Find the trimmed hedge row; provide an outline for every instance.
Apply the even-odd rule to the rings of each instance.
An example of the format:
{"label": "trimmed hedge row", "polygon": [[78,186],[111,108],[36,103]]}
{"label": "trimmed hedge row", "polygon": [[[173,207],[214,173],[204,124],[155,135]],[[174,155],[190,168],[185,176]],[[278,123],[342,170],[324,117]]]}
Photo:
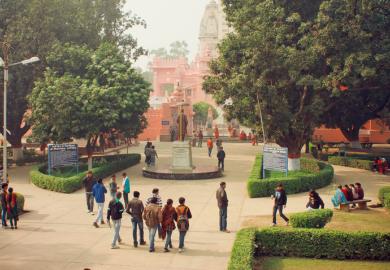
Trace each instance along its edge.
{"label": "trimmed hedge row", "polygon": [[[18,214],[21,215],[19,214],[23,213],[24,209],[25,199],[23,195],[19,193],[16,193],[15,191],[16,196],[17,206]],[[0,206],[0,213],[2,209],[1,203]]]}
{"label": "trimmed hedge row", "polygon": [[300,213],[292,214],[290,218],[290,222],[294,228],[323,228],[329,222],[330,222],[333,216],[333,211],[330,209],[315,209],[317,210],[313,210]]}
{"label": "trimmed hedge row", "polygon": [[297,229],[289,230],[276,228],[257,231],[256,236],[256,243],[258,247],[258,255],[263,256],[278,256],[303,257],[333,259],[346,259],[369,260],[390,260],[390,233],[368,232],[346,232],[326,230],[308,229]]}
{"label": "trimmed hedge row", "polygon": [[[262,156],[258,155],[255,160],[255,162],[247,182],[247,187],[248,193],[251,198],[262,197],[266,197],[272,195],[277,184],[282,183],[287,193],[291,194],[308,191],[308,190],[320,188],[330,184],[334,175],[333,167],[325,163],[314,160],[311,160],[303,158],[301,160],[302,168],[302,172],[297,172],[290,176],[273,177],[264,179],[261,179]],[[315,170],[318,172],[307,172],[310,170]]]}
{"label": "trimmed hedge row", "polygon": [[343,166],[361,169],[368,170],[372,170],[373,166],[373,161],[371,160],[359,159],[348,157],[329,156],[328,159],[328,161],[330,164]]}
{"label": "trimmed hedge row", "polygon": [[384,207],[387,207],[385,208],[390,209],[390,193],[385,193],[384,198],[384,204],[383,202]]}
{"label": "trimmed hedge row", "polygon": [[[80,173],[74,176],[66,178],[51,176],[45,174],[45,166],[35,167],[30,173],[30,176],[33,183],[37,186],[41,188],[46,189],[57,192],[66,193],[71,193],[81,188],[82,186],[82,181],[85,176],[85,172]],[[122,155],[102,157],[99,166],[91,170],[96,178],[104,178],[109,176],[112,174],[125,169],[129,167],[139,163],[141,159],[141,154],[131,154],[127,155],[126,154]]]}
{"label": "trimmed hedge row", "polygon": [[228,267],[228,270],[253,270],[253,264],[255,252],[255,247],[256,229],[244,229],[237,232],[236,239],[234,243]]}
{"label": "trimmed hedge row", "polygon": [[384,200],[385,194],[390,193],[390,186],[384,186],[386,187],[381,187],[379,190],[378,194],[378,198],[381,204],[384,204]]}

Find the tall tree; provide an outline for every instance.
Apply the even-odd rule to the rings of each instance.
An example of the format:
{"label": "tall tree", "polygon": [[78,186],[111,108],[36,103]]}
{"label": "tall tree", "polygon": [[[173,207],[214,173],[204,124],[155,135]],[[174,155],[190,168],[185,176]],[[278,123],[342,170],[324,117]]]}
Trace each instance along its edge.
{"label": "tall tree", "polygon": [[345,137],[352,142],[353,146],[359,147],[359,131],[363,124],[371,119],[380,118],[385,107],[390,105],[390,22],[389,3],[382,0],[326,0],[321,6],[315,27],[316,42],[318,53],[326,59],[324,85],[332,92],[323,119],[327,126],[340,128]]}
{"label": "tall tree", "polygon": [[175,41],[170,44],[170,48],[169,51],[165,48],[159,48],[151,51],[150,54],[160,58],[166,59],[168,58],[175,59],[180,58],[182,57],[187,58],[189,53],[188,46],[188,44],[184,41]]}
{"label": "tall tree", "polygon": [[213,120],[217,118],[218,118],[218,113],[216,109],[211,105],[205,102],[198,102],[193,105],[193,109],[195,113],[194,119],[194,123],[195,123],[198,125],[206,125],[208,114],[209,108],[213,109],[212,110],[213,116]]}
{"label": "tall tree", "polygon": [[[128,31],[133,25],[138,24],[144,25],[143,21],[136,17],[122,11],[124,1],[114,0],[98,0],[94,1],[86,0],[1,0],[0,5],[0,40],[4,39],[6,34],[11,44],[10,62],[16,62],[37,55],[42,61],[37,65],[25,67],[17,66],[10,69],[8,104],[8,126],[11,134],[7,136],[10,144],[16,149],[15,153],[21,152],[22,137],[31,127],[25,120],[28,109],[27,97],[31,92],[36,79],[42,77],[46,64],[46,57],[50,52],[54,44],[69,42],[86,45],[95,50],[103,40],[105,40],[119,44],[129,59],[135,58],[144,53],[143,49],[139,47],[134,39],[129,35]],[[3,111],[1,107],[0,111],[1,125]],[[0,84],[4,83],[0,77]],[[4,93],[0,91],[0,98]]]}
{"label": "tall tree", "polygon": [[206,78],[204,87],[208,93],[212,93],[219,104],[224,104],[227,99],[232,100],[232,105],[224,107],[229,118],[237,118],[244,124],[258,129],[261,125],[260,108],[264,118],[264,124],[268,138],[289,150],[289,170],[295,170],[300,168],[299,158],[302,147],[310,136],[314,128],[319,122],[324,103],[321,97],[324,91],[318,78],[321,71],[317,68],[322,63],[313,47],[313,40],[310,30],[321,1],[305,0],[298,1],[256,0],[224,0],[227,19],[236,30],[227,36],[219,46],[220,56],[210,64],[212,75]]}

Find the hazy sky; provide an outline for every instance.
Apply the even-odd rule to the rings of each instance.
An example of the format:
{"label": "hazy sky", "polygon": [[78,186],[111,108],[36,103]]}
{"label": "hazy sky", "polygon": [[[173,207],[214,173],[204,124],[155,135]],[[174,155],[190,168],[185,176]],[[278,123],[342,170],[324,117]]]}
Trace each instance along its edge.
{"label": "hazy sky", "polygon": [[[170,43],[179,40],[183,40],[188,43],[190,52],[190,60],[196,54],[198,46],[198,38],[200,23],[205,7],[211,0],[127,0],[126,11],[132,10],[132,12],[146,20],[147,28],[133,28],[132,33],[143,47],[150,50],[162,47],[168,48]],[[148,60],[144,57],[135,64],[145,69]]]}

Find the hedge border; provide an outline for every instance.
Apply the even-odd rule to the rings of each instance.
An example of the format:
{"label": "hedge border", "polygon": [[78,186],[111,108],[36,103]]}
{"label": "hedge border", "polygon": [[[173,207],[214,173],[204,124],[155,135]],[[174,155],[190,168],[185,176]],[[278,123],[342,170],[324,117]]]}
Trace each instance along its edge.
{"label": "hedge border", "polygon": [[238,232],[232,249],[231,256],[229,261],[228,270],[252,270],[253,266],[255,251],[256,229],[252,228],[250,229],[243,229]]}
{"label": "hedge border", "polygon": [[361,159],[349,157],[328,156],[328,162],[333,165],[345,166],[348,167],[367,170],[372,170],[373,166],[373,161],[371,160]]}
{"label": "hedge border", "polygon": [[[66,178],[50,176],[41,172],[46,165],[42,165],[40,166],[36,166],[30,173],[31,180],[33,184],[41,188],[57,192],[64,193],[71,193],[81,188],[82,186],[82,181],[85,176],[85,172],[80,173],[74,176]],[[102,178],[108,177],[112,174],[122,170],[126,169],[139,163],[141,159],[141,154],[125,154],[123,155],[110,156],[102,157],[112,161],[105,163],[99,167],[93,168],[92,171],[95,177]]]}
{"label": "hedge border", "polygon": [[326,224],[330,222],[333,216],[333,211],[330,209],[316,209],[308,211],[305,212],[295,213],[290,216],[290,224],[291,224],[293,228],[316,228],[320,229],[325,227]]}
{"label": "hedge border", "polygon": [[301,160],[302,163],[307,163],[305,166],[309,168],[314,165],[310,163],[317,163],[320,170],[317,172],[312,173],[306,172],[302,172],[302,174],[298,175],[283,177],[277,177],[262,179],[261,178],[262,155],[257,155],[249,177],[247,183],[247,187],[248,193],[250,198],[267,197],[273,194],[276,185],[280,183],[284,185],[285,189],[288,194],[292,194],[309,191],[311,189],[315,189],[325,187],[331,183],[334,175],[334,171],[332,166],[323,162],[315,160],[303,158]]}
{"label": "hedge border", "polygon": [[381,204],[384,204],[384,200],[385,194],[390,193],[390,186],[383,186],[385,187],[381,187],[378,192],[378,198]]}
{"label": "hedge border", "polygon": [[384,201],[383,203],[384,207],[385,207],[390,210],[390,193],[385,193],[384,196]]}

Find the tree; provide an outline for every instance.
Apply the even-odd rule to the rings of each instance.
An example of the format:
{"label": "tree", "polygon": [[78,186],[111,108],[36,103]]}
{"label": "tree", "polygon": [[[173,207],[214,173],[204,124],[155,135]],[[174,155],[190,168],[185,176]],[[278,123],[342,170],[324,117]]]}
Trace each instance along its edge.
{"label": "tree", "polygon": [[176,41],[172,43],[171,42],[169,51],[165,48],[159,48],[151,51],[151,55],[153,55],[160,58],[167,59],[169,58],[174,59],[180,58],[182,57],[187,58],[189,53],[188,46],[188,44],[184,41]]}
{"label": "tree", "polygon": [[260,111],[263,115],[265,130],[269,139],[273,140],[281,146],[288,148],[289,156],[289,170],[300,169],[299,160],[301,149],[319,122],[324,104],[322,97],[326,92],[321,86],[320,75],[322,71],[318,68],[322,63],[313,46],[313,38],[310,31],[321,1],[310,0],[294,1],[262,0],[264,1],[244,0],[239,1],[224,0],[227,19],[236,30],[227,36],[219,45],[220,56],[210,64],[212,75],[206,78],[204,86],[207,92],[213,94],[218,104],[223,104],[230,98],[233,104],[224,106],[228,118],[236,118],[246,125],[257,129],[261,126]]}
{"label": "tree", "polygon": [[[142,20],[122,11],[124,0],[98,0],[94,1],[86,0],[2,0],[0,4],[0,39],[4,39],[6,34],[12,46],[10,61],[15,62],[37,55],[41,60],[40,64],[31,65],[27,67],[17,66],[10,69],[8,104],[8,126],[11,133],[8,137],[9,142],[16,152],[21,152],[22,138],[31,127],[29,123],[25,121],[28,110],[27,96],[31,93],[35,80],[42,77],[46,64],[46,57],[51,51],[54,44],[69,42],[86,45],[95,50],[103,40],[118,44],[130,60],[144,53],[143,49],[139,47],[128,31],[135,24],[145,25]],[[1,107],[0,112],[0,125],[3,119]],[[0,85],[4,80],[0,78]],[[1,90],[0,96],[4,95]]]}
{"label": "tree", "polygon": [[207,121],[208,113],[209,108],[211,107],[213,114],[213,120],[217,118],[218,118],[218,113],[216,109],[211,105],[205,102],[199,102],[193,105],[193,110],[195,113],[194,119],[194,123],[197,125],[206,125]]}
{"label": "tree", "polygon": [[326,64],[323,68],[325,72],[323,83],[331,93],[322,122],[329,127],[340,128],[344,136],[352,142],[352,146],[360,147],[359,138],[359,131],[363,124],[371,119],[380,118],[384,109],[390,105],[390,27],[389,4],[381,0],[329,0],[322,3],[315,26],[316,44],[318,53],[326,59]]}
{"label": "tree", "polygon": [[93,51],[86,47],[68,44],[64,46],[56,46],[52,53],[47,57],[48,67],[44,74],[44,78],[37,81],[30,98],[30,102],[32,110],[31,122],[34,135],[42,140],[51,140],[57,142],[68,141],[73,138],[86,138],[89,157],[91,158],[100,134],[115,130],[129,136],[137,136],[146,126],[146,120],[144,114],[149,107],[148,102],[150,91],[150,85],[133,68],[123,52],[115,45],[108,43],[103,43],[97,50]]}

